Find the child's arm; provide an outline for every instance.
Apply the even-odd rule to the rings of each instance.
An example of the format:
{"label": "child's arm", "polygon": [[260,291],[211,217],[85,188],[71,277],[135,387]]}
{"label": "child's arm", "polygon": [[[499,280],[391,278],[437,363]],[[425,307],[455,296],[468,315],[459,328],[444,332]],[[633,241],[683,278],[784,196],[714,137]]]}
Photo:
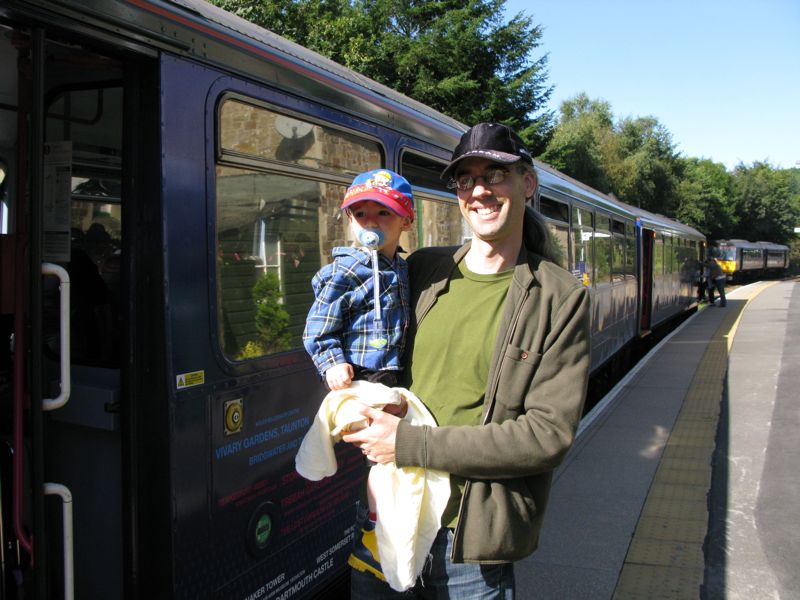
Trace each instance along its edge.
{"label": "child's arm", "polygon": [[326,372],[335,367],[340,367],[346,364],[341,342],[342,330],[344,326],[343,316],[350,283],[347,277],[337,269],[336,260],[334,262],[322,268],[312,280],[312,285],[315,295],[315,299],[309,311],[303,335],[303,342],[319,373],[327,379]]}

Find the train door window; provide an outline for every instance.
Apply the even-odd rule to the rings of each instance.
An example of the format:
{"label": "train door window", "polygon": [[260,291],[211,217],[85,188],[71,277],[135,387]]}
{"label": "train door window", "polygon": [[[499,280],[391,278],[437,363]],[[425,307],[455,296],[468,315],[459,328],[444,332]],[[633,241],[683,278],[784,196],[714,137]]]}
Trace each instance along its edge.
{"label": "train door window", "polygon": [[573,205],[572,218],[572,240],[573,274],[587,286],[592,283],[594,276],[593,242],[594,232],[594,224],[593,213],[589,210]]}
{"label": "train door window", "polygon": [[[79,47],[51,42],[48,47],[47,80],[44,171],[45,184],[44,259],[65,264],[71,280],[71,357],[74,364],[112,368],[119,366],[121,331],[122,204],[121,190],[123,93],[121,64],[107,57],[87,52]],[[45,315],[45,351],[55,353],[56,337],[50,334]],[[46,295],[45,310],[54,309]]]}
{"label": "train door window", "polygon": [[595,239],[595,251],[596,281],[599,283],[606,283],[611,281],[612,265],[611,219],[606,215],[598,213],[596,216]]}
{"label": "train door window", "polygon": [[218,118],[218,163],[216,167],[216,232],[218,329],[223,352],[229,359],[237,361],[300,348],[306,316],[313,299],[310,281],[316,271],[330,260],[332,247],[350,244],[349,233],[339,208],[348,184],[357,173],[381,167],[383,157],[379,143],[335,128],[284,115],[266,107],[230,98],[220,103]]}
{"label": "train door window", "polygon": [[612,281],[622,281],[625,277],[625,230],[623,222],[616,220],[611,220],[612,232]]}
{"label": "train door window", "polygon": [[670,235],[665,235],[664,240],[664,270],[665,274],[672,274],[674,270],[675,257],[674,246],[675,238]]}
{"label": "train door window", "polygon": [[546,222],[551,234],[554,256],[557,263],[565,269],[569,269],[569,256],[568,252],[569,240],[569,207],[567,204],[545,196],[541,196],[539,204],[541,214],[546,218]]}
{"label": "train door window", "polygon": [[445,246],[460,245],[470,238],[471,234],[467,224],[462,218],[456,198],[439,176],[444,167],[443,163],[410,151],[404,151],[401,157],[401,174],[413,185],[416,214],[416,227],[410,232],[409,239],[401,239],[401,246],[409,252],[420,246]]}
{"label": "train door window", "polygon": [[654,265],[653,270],[654,276],[664,275],[664,236],[661,234],[656,234],[653,251],[653,263]]}
{"label": "train door window", "polygon": [[632,222],[625,222],[626,242],[626,247],[625,270],[626,278],[635,278],[636,274],[636,247],[635,228]]}

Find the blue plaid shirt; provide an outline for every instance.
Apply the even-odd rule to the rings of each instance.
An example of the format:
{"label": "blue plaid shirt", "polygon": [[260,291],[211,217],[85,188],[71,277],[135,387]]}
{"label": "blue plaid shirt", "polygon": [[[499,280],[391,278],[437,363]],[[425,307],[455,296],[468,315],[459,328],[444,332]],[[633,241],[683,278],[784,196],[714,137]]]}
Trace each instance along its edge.
{"label": "blue plaid shirt", "polygon": [[[382,333],[374,331],[374,292],[371,254],[363,249],[350,247],[335,247],[333,251],[333,262],[323,267],[312,279],[312,286],[316,297],[307,318],[303,339],[304,345],[320,374],[337,364],[348,363],[372,370],[400,370],[410,313],[408,269],[406,261],[397,254],[393,262],[378,252]],[[383,348],[372,347],[368,342],[375,337],[383,337],[389,341]]]}

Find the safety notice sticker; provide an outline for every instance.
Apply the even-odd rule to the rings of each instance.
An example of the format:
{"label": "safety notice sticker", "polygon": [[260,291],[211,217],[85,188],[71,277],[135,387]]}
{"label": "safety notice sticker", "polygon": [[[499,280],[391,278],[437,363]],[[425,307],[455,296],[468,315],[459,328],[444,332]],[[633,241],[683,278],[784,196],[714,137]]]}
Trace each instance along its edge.
{"label": "safety notice sticker", "polygon": [[177,389],[183,389],[204,384],[205,378],[204,371],[198,371],[180,374],[176,376],[176,381]]}

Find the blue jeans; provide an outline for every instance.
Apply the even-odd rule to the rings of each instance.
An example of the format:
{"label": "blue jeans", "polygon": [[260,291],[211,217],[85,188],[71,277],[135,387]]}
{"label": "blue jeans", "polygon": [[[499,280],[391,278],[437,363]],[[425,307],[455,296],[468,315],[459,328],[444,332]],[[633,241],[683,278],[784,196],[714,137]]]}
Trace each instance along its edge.
{"label": "blue jeans", "polygon": [[714,296],[714,292],[716,288],[716,290],[720,298],[720,306],[726,306],[725,283],[725,278],[714,279],[708,289],[709,301],[712,305],[715,301]]}
{"label": "blue jeans", "polygon": [[397,592],[391,589],[387,583],[381,581],[369,573],[351,570],[351,600],[383,600],[406,599],[447,600],[514,600],[515,582],[512,563],[485,565],[470,563],[452,563],[450,559],[454,531],[443,527],[439,531],[430,551],[430,557],[416,583],[412,588],[404,592]]}

